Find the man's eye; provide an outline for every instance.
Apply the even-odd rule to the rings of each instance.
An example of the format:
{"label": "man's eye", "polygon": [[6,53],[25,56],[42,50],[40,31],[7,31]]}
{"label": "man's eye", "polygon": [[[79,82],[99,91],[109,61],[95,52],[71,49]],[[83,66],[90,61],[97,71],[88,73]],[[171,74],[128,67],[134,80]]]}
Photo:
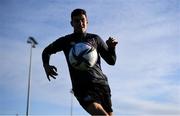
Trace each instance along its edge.
{"label": "man's eye", "polygon": [[84,17],[83,19],[77,19],[73,21],[77,23],[80,22],[84,22],[85,21]]}
{"label": "man's eye", "polygon": [[80,20],[75,20],[75,22],[78,22]]}

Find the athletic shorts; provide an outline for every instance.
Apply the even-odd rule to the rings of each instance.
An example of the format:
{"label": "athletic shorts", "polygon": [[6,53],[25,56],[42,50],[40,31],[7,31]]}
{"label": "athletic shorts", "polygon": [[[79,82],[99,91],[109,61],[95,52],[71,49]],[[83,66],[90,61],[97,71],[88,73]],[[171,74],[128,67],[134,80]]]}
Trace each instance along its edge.
{"label": "athletic shorts", "polygon": [[101,104],[105,111],[108,112],[113,112],[112,107],[111,97],[111,93],[110,89],[108,85],[96,85],[98,84],[91,86],[87,87],[87,85],[85,85],[79,89],[79,91],[74,93],[81,106],[86,110],[87,110],[87,108],[91,103],[95,102]]}

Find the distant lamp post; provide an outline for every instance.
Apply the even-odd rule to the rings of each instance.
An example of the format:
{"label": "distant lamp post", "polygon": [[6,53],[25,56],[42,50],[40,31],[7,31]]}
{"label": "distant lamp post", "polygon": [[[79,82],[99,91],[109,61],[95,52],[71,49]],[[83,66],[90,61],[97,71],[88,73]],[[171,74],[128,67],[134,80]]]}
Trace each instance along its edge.
{"label": "distant lamp post", "polygon": [[72,116],[73,114],[73,97],[74,93],[72,89],[70,90],[71,96],[71,102],[70,115]]}
{"label": "distant lamp post", "polygon": [[28,44],[31,44],[30,51],[30,57],[29,68],[28,81],[28,87],[27,100],[26,114],[26,116],[30,115],[29,114],[29,105],[30,93],[31,79],[31,67],[32,53],[32,48],[35,48],[35,44],[36,46],[38,44],[36,40],[32,37],[29,37],[27,41]]}

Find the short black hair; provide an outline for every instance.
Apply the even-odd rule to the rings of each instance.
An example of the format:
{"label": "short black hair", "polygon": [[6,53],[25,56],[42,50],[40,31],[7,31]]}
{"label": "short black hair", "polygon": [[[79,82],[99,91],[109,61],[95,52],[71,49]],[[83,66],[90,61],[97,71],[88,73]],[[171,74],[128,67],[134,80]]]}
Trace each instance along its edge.
{"label": "short black hair", "polygon": [[87,18],[86,11],[83,9],[78,8],[74,10],[71,12],[71,19],[75,16],[81,15],[82,14],[86,16]]}

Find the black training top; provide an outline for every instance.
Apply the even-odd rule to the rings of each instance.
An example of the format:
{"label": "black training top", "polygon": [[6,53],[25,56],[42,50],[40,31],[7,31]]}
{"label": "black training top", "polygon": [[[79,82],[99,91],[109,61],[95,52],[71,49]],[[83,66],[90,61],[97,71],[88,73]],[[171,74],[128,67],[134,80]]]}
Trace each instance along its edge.
{"label": "black training top", "polygon": [[[65,55],[66,59],[68,65],[72,83],[73,90],[74,92],[78,92],[78,88],[84,87],[84,85],[89,86],[87,85],[94,84],[108,85],[107,77],[104,75],[101,69],[100,59],[100,55],[108,64],[113,65],[115,64],[116,58],[115,49],[113,48],[108,48],[107,44],[97,35],[88,33],[81,34],[77,34],[73,33],[62,37],[61,37],[55,41],[45,48],[42,54],[43,65],[44,64],[49,64],[49,59],[50,55],[60,51],[63,51]],[[75,43],[79,43],[80,42],[87,42],[96,48],[98,55],[98,59],[96,64],[91,68],[86,71],[82,71],[74,68],[72,67],[68,60],[69,54],[69,52],[71,48]]]}

